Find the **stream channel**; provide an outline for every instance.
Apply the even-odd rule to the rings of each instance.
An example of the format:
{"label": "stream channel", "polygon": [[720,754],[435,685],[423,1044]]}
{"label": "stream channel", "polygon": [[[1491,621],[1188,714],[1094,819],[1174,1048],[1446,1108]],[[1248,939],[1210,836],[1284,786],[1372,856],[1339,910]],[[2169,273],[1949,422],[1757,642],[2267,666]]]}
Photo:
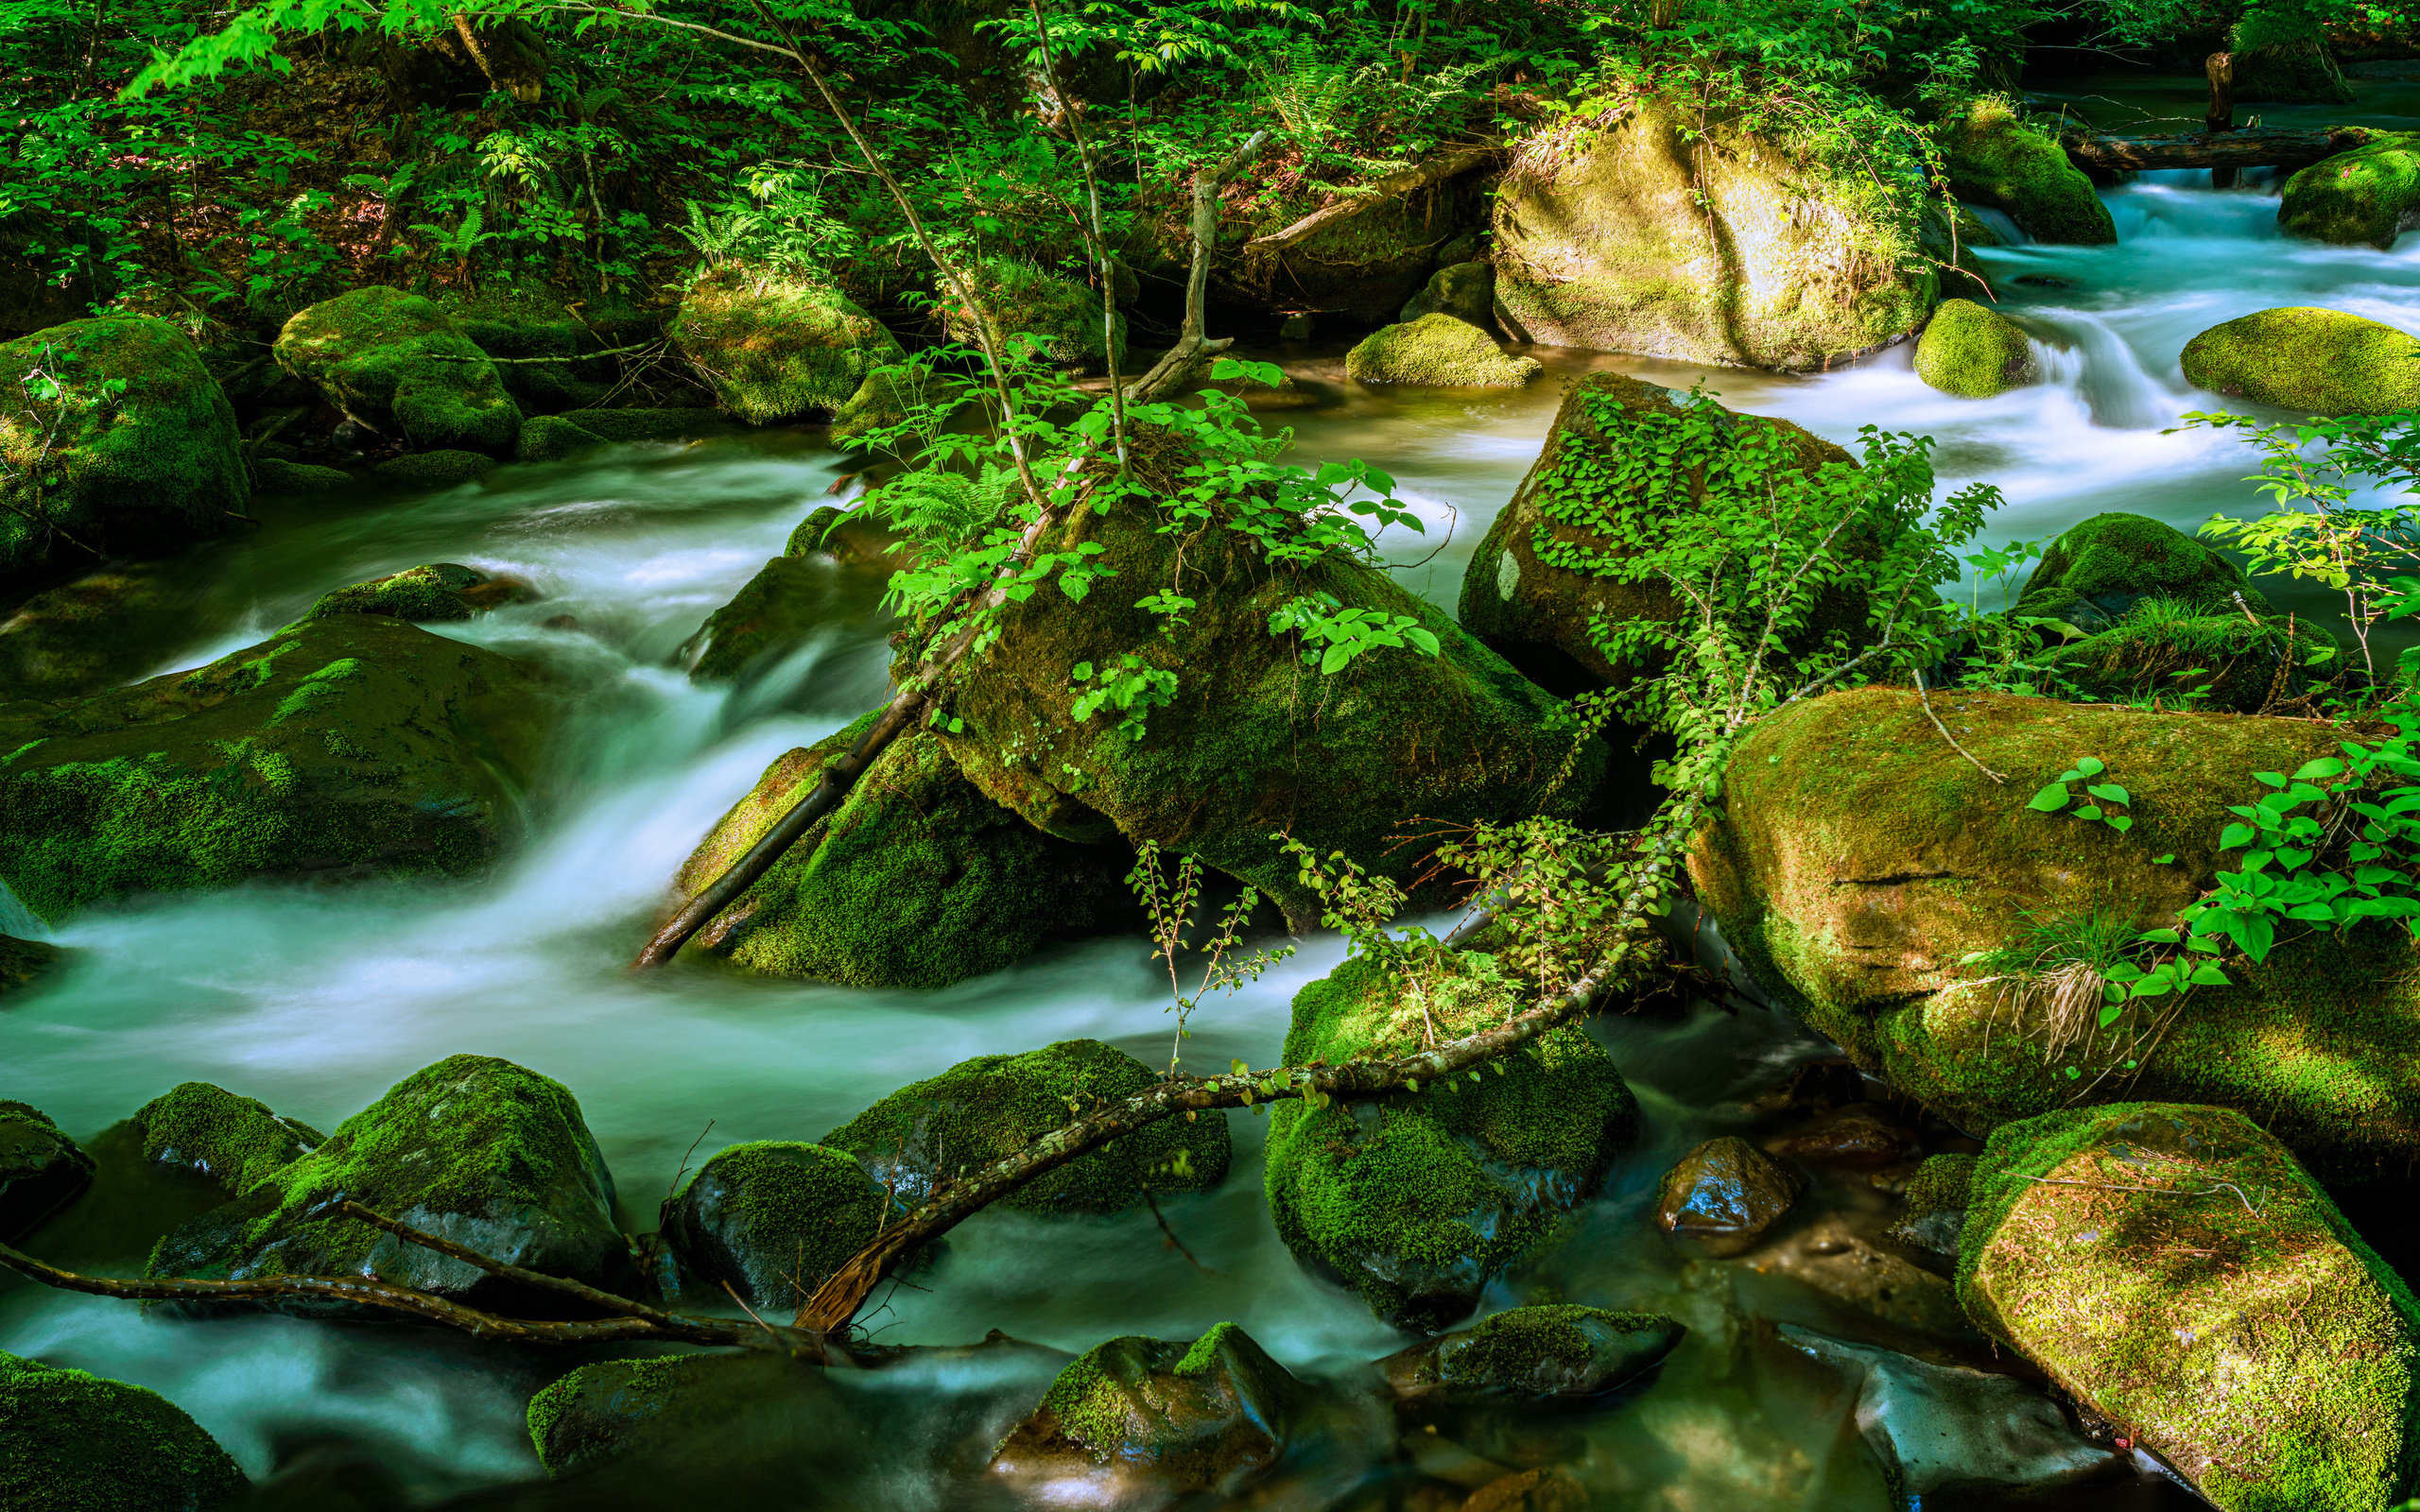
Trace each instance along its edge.
{"label": "stream channel", "polygon": [[[736,1141],[816,1138],[897,1087],[969,1057],[1096,1036],[1152,1063],[1169,1047],[1165,988],[1136,940],[1094,941],[938,993],[883,993],[681,968],[640,979],[625,970],[681,860],[775,755],[832,731],[884,696],[888,651],[878,576],[828,563],[828,628],[774,671],[737,690],[692,687],[675,652],[828,494],[847,464],[812,432],[737,434],[684,447],[624,446],[568,464],[507,468],[484,485],[378,503],[264,501],[268,529],[196,562],[197,627],[157,670],[194,666],[264,637],[330,589],[425,561],[455,560],[534,583],[544,598],[439,631],[542,663],[580,694],[565,774],[516,857],[479,882],[325,890],[258,887],[104,909],[46,931],[0,894],[0,929],[79,948],[76,966],[0,1010],[0,1094],[32,1103],[86,1142],[177,1081],[210,1080],[326,1129],[409,1073],[458,1051],[506,1057],[574,1091],[616,1177],[626,1228],[644,1231],[679,1170]],[[1853,449],[1861,424],[1934,436],[1945,490],[1981,477],[2007,494],[1988,538],[2041,540],[2106,508],[2147,513],[2189,530],[2215,510],[2256,511],[2247,448],[2206,432],[2164,434],[2183,411],[2224,406],[2184,384],[2175,354],[2197,331],[2263,307],[2317,302],[2420,331],[2420,237],[2391,253],[2287,242],[2275,229],[2273,175],[2218,193],[2204,174],[2155,174],[2106,193],[2121,240],[2104,249],[2014,245],[1982,252],[2011,308],[2058,338],[2048,382],[1984,402],[1945,397],[1916,380],[1905,344],[1842,372],[1795,378],[1547,350],[1547,377],[1515,393],[1380,392],[1343,382],[1340,345],[1268,350],[1327,397],[1288,414],[1305,460],[1357,455],[1392,472],[1429,527],[1381,541],[1406,585],[1451,609],[1471,551],[1538,452],[1564,378],[1607,367],[1683,388],[1702,378],[1734,408],[1786,416]],[[1877,1298],[1832,1263],[1888,1205],[1860,1172],[1823,1177],[1782,1243],[1737,1261],[1687,1261],[1652,1225],[1655,1182],[1682,1150],[1717,1134],[1786,1128],[1792,1074],[1834,1052],[1791,1022],[1757,1008],[1669,1002],[1594,1024],[1640,1100],[1644,1128],[1560,1242],[1491,1289],[1487,1311],[1545,1297],[1671,1314],[1691,1332],[1651,1381],[1582,1416],[1472,1421],[1404,1450],[1390,1431],[1345,1436],[1254,1493],[1263,1507],[1445,1507],[1505,1468],[1566,1465],[1601,1508],[1686,1512],[1888,1508],[1895,1503],[1856,1422],[1857,1383],[1790,1344],[1775,1322],[1990,1370],[2022,1371],[1938,1308],[1946,1289]],[[1353,1417],[1372,1391],[1360,1365],[1405,1343],[1347,1293],[1304,1272],[1276,1238],[1260,1188],[1263,1120],[1236,1112],[1235,1169],[1221,1189],[1161,1204],[1191,1256],[1167,1246],[1150,1212],[1057,1220],[990,1212],[960,1228],[939,1265],[883,1294],[865,1322],[886,1344],[969,1344],[996,1329],[1029,1346],[932,1357],[844,1382],[812,1475],[769,1489],[716,1452],[629,1505],[943,1507],[968,1504],[984,1450],[1030,1407],[1066,1355],[1122,1332],[1187,1340],[1230,1318]],[[0,1283],[0,1349],[152,1386],[189,1411],[257,1480],[311,1445],[337,1444],[392,1471],[412,1504],[621,1505],[545,1491],[523,1419],[528,1394],[579,1358],[490,1349],[424,1327],[324,1325],[271,1316],[182,1323],[10,1280]],[[211,1198],[105,1158],[104,1196],[25,1246],[65,1263],[134,1272],[152,1235]],[[1253,988],[1196,1017],[1191,1063],[1274,1062],[1294,992],[1339,963],[1340,943],[1318,936]],[[2363,81],[2356,107],[2268,110],[2272,123],[2420,125],[2420,86]],[[2059,1503],[2076,1509],[2183,1507],[2193,1502],[2146,1461]],[[2184,80],[2073,82],[2107,120],[2117,93],[2190,112]],[[2264,580],[2281,605],[2326,618],[2325,595]],[[1978,1147],[1935,1124],[1928,1147]]]}

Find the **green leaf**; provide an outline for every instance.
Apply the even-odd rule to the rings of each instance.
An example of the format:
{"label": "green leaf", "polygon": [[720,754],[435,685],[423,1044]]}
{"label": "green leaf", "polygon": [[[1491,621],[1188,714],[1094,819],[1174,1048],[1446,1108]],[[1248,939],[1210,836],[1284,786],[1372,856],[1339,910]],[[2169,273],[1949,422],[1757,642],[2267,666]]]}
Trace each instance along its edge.
{"label": "green leaf", "polygon": [[2102,810],[2097,805],[2087,803],[2074,811],[2074,816],[2086,822],[2099,821],[2103,817]]}
{"label": "green leaf", "polygon": [[2054,813],[2066,807],[2072,799],[2072,796],[2063,782],[2055,782],[2041,789],[2027,804],[2027,809],[2046,813]]}
{"label": "green leaf", "polygon": [[2320,757],[2308,762],[2291,774],[2292,781],[2316,781],[2342,776],[2347,769],[2343,761],[2331,757]]}
{"label": "green leaf", "polygon": [[2253,774],[2256,780],[2273,787],[2283,788],[2288,786],[2290,781],[2283,773],[2264,772],[2257,772]]}
{"label": "green leaf", "polygon": [[2250,826],[2235,822],[2224,827],[2220,841],[2220,847],[2222,850],[2239,849],[2253,843],[2257,837],[2257,832]]}
{"label": "green leaf", "polygon": [[2077,1068],[2071,1066],[2065,1068],[2065,1074],[2071,1079],[2080,1079],[2081,1073]]}
{"label": "green leaf", "polygon": [[2117,815],[2106,817],[2105,822],[2113,829],[2122,833],[2132,828],[2135,822],[2132,817],[2124,815]]}
{"label": "green leaf", "polygon": [[2166,865],[2172,864],[2176,859],[2176,854],[2171,852],[2153,858],[2153,865]]}
{"label": "green leaf", "polygon": [[2130,797],[2124,787],[2115,784],[2089,784],[2086,790],[2089,795],[2102,802],[2122,806],[2130,805]]}
{"label": "green leaf", "polygon": [[2100,1008],[2098,1021],[2100,1027],[2106,1028],[2115,1022],[2124,1012],[2123,1004],[2114,1004]]}
{"label": "green leaf", "polygon": [[2187,979],[2189,984],[2200,986],[2227,986],[2232,984],[2224,971],[2213,964],[2199,963]]}
{"label": "green leaf", "polygon": [[2087,778],[2099,775],[2105,770],[2104,765],[2096,758],[2084,757],[2078,759],[2075,765],[2077,772]]}

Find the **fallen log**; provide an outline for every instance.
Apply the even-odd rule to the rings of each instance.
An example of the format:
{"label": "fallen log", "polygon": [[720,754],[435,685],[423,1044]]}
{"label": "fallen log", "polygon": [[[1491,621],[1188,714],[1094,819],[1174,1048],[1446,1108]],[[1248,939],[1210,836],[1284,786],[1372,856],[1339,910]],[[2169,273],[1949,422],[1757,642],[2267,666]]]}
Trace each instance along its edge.
{"label": "fallen log", "polygon": [[1326,226],[1358,215],[1422,187],[1442,182],[1472,169],[1495,163],[1505,158],[1505,149],[1495,146],[1453,150],[1374,181],[1362,193],[1314,211],[1277,232],[1253,239],[1246,244],[1247,250],[1279,250],[1299,243]]}
{"label": "fallen log", "polygon": [[2219,133],[2203,132],[2136,135],[2073,132],[2062,136],[2061,143],[2073,164],[2089,175],[2105,176],[2125,172],[2175,169],[2275,167],[2300,168],[2368,144],[2377,134],[2360,127],[2308,129],[2264,127]]}

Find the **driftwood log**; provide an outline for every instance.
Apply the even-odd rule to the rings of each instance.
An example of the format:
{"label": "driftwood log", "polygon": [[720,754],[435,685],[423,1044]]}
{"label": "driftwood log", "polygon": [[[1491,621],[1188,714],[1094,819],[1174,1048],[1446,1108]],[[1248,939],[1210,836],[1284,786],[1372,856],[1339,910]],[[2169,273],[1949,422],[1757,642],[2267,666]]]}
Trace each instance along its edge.
{"label": "driftwood log", "polygon": [[1326,226],[1347,219],[1421,188],[1448,180],[1467,171],[1501,163],[1507,150],[1499,146],[1478,146],[1452,150],[1374,181],[1364,192],[1314,211],[1277,232],[1249,241],[1247,250],[1267,251],[1281,250],[1301,242]]}
{"label": "driftwood log", "polygon": [[2201,132],[2146,135],[2069,132],[2061,142],[2073,164],[2097,179],[2131,171],[2211,168],[2303,167],[2368,144],[2374,133],[2358,127],[2306,129],[2262,127],[2220,133]]}

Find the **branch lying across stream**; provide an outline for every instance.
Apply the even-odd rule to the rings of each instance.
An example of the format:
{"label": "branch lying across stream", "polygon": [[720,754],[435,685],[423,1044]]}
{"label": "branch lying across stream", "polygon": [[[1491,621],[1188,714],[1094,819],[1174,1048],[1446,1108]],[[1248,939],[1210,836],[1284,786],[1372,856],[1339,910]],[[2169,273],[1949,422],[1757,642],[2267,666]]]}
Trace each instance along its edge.
{"label": "branch lying across stream", "polygon": [[1291,247],[1329,225],[1355,216],[1421,188],[1448,180],[1473,169],[1501,162],[1507,154],[1503,147],[1490,146],[1458,149],[1378,180],[1360,194],[1317,210],[1274,232],[1252,240],[1245,245],[1248,250],[1273,251]]}

